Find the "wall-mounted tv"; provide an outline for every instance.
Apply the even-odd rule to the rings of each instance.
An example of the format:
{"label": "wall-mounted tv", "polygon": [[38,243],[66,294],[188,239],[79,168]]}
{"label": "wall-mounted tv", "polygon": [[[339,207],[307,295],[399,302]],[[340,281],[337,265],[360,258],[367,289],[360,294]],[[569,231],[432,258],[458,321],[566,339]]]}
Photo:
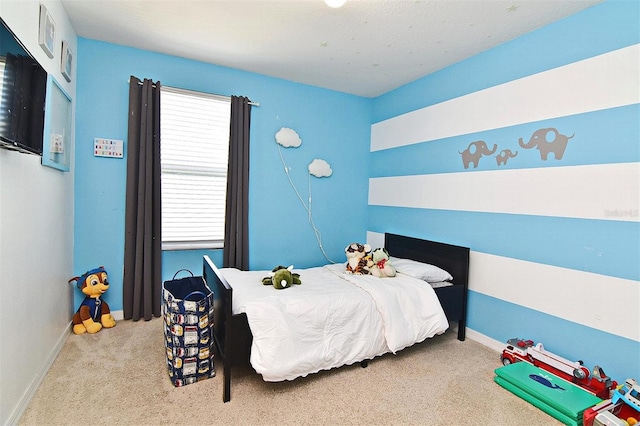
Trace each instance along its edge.
{"label": "wall-mounted tv", "polygon": [[31,55],[2,19],[0,21],[0,147],[41,155],[43,147],[44,117],[47,80],[47,73]]}

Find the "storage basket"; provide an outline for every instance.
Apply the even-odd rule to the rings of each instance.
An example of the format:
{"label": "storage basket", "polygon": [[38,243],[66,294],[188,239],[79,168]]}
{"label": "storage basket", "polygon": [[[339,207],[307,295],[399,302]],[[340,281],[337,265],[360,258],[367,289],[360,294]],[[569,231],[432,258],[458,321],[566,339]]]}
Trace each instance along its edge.
{"label": "storage basket", "polygon": [[[169,376],[176,387],[182,386],[215,376],[213,341],[214,310],[213,294],[202,276],[194,276],[192,272],[183,268],[175,273],[172,280],[163,281],[162,295],[163,299],[162,309],[164,318],[164,333],[166,349],[166,359]],[[176,279],[177,275],[184,270],[192,276]]]}

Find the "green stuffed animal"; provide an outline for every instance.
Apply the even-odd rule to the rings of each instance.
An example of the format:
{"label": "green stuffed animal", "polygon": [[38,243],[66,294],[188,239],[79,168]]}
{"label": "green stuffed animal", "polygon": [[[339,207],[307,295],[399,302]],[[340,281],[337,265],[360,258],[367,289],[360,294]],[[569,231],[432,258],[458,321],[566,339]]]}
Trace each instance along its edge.
{"label": "green stuffed animal", "polygon": [[274,288],[279,289],[283,289],[289,287],[293,284],[297,285],[301,284],[300,275],[292,272],[293,268],[293,264],[287,268],[283,266],[279,265],[272,270],[269,277],[262,278],[263,285],[273,285]]}

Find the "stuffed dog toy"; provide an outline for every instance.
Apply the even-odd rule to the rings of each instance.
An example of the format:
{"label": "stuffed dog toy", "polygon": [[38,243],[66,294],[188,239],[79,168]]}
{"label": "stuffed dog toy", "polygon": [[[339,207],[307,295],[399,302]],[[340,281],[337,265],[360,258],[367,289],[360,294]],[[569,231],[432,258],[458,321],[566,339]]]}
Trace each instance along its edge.
{"label": "stuffed dog toy", "polygon": [[107,302],[101,300],[100,296],[108,290],[109,286],[107,273],[103,266],[86,272],[81,276],[70,279],[69,283],[75,281],[77,285],[86,296],[81,305],[73,317],[73,332],[76,334],[82,334],[86,333],[93,334],[98,332],[103,328],[113,328],[116,324],[115,320],[111,314]]}

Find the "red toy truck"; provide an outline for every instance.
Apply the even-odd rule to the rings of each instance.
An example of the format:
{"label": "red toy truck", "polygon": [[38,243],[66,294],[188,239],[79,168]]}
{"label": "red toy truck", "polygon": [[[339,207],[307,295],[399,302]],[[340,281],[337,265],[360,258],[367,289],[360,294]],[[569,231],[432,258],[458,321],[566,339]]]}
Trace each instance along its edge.
{"label": "red toy truck", "polygon": [[583,388],[593,394],[602,399],[608,399],[617,386],[617,382],[610,379],[599,366],[594,366],[592,373],[587,368],[583,366],[581,361],[570,361],[544,349],[542,343],[534,344],[533,340],[527,340],[515,338],[507,340],[507,346],[503,351],[500,358],[504,366],[515,362],[524,361],[534,365]]}
{"label": "red toy truck", "polygon": [[624,384],[615,390],[611,399],[608,399],[586,410],[583,415],[583,426],[589,426],[616,425],[627,426],[637,424],[640,417],[640,384],[634,379],[627,379]]}

